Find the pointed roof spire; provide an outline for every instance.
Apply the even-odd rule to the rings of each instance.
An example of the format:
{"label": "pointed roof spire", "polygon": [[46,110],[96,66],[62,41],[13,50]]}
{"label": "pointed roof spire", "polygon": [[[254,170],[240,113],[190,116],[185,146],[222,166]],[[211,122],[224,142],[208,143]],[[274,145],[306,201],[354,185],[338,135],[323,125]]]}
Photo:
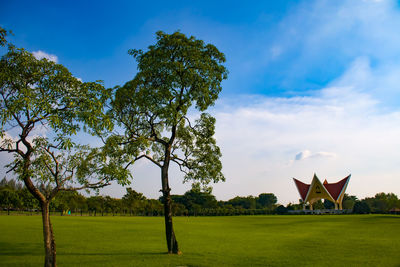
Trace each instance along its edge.
{"label": "pointed roof spire", "polygon": [[309,190],[310,185],[308,184],[306,184],[294,178],[293,179],[295,183],[299,193],[303,201],[304,201]]}
{"label": "pointed roof spire", "polygon": [[338,200],[342,199],[351,175],[350,175],[336,183],[329,183],[325,178],[323,185],[314,172],[314,176],[311,184],[306,184],[294,178],[293,179],[295,183],[301,197],[304,202],[311,201],[322,198],[327,199],[333,202],[337,202]]}
{"label": "pointed roof spire", "polygon": [[337,200],[343,195],[348,183],[351,176],[352,175],[350,175],[336,183],[326,184],[324,184],[325,187],[328,191],[335,201]]}

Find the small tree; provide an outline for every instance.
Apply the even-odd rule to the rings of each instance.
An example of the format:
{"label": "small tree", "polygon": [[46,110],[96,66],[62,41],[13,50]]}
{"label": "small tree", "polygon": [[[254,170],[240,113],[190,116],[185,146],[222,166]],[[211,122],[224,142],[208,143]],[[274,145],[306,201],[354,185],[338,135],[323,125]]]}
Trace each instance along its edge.
{"label": "small tree", "polygon": [[212,181],[217,182],[224,179],[220,158],[221,154],[214,138],[215,126],[215,119],[208,114],[203,113],[194,123],[187,115],[191,107],[203,112],[216,101],[222,88],[221,83],[227,76],[227,71],[222,64],[225,60],[224,54],[218,51],[215,46],[177,32],[170,35],[162,32],[157,32],[157,43],[149,47],[146,52],[139,50],[130,50],[129,52],[138,62],[138,72],[133,80],[118,88],[113,103],[113,114],[116,121],[126,131],[122,134],[114,136],[108,140],[109,144],[120,145],[121,153],[126,155],[126,160],[133,162],[142,158],[146,158],[160,168],[164,204],[165,224],[168,253],[179,253],[178,243],[173,229],[170,191],[169,182],[169,167],[171,162],[176,163],[185,174],[185,181],[196,180],[206,184]]}
{"label": "small tree", "polygon": [[371,212],[371,210],[367,202],[363,200],[361,201],[356,201],[353,208],[353,213],[360,214],[367,214]]}
{"label": "small tree", "polygon": [[280,215],[286,214],[288,213],[288,209],[284,206],[283,205],[279,205],[275,210],[276,213]]}
{"label": "small tree", "polygon": [[122,198],[123,203],[125,207],[129,210],[129,214],[132,215],[132,213],[137,214],[138,210],[144,206],[144,201],[146,200],[146,196],[145,198],[142,193],[139,193],[134,190],[131,188],[126,188],[126,193]]}
{"label": "small tree", "polygon": [[352,210],[357,200],[357,197],[355,196],[351,196],[347,194],[344,194],[343,200],[342,201],[342,205],[344,209]]}
{"label": "small tree", "polygon": [[[103,107],[110,94],[100,83],[96,82],[83,83],[72,75],[64,66],[44,59],[38,60],[30,53],[23,49],[17,49],[9,44],[8,53],[1,58],[0,65],[0,114],[1,122],[0,135],[2,139],[0,151],[10,153],[14,156],[14,161],[9,165],[10,171],[14,171],[24,183],[28,190],[38,201],[42,210],[43,229],[45,252],[45,266],[56,266],[56,252],[54,236],[49,214],[49,204],[59,191],[92,188],[96,189],[107,185],[110,180],[117,179],[122,182],[128,177],[128,173],[117,166],[116,161],[107,157],[103,150],[74,145],[70,137],[80,131],[82,124],[95,129],[111,128],[111,124],[103,112]],[[44,138],[43,131],[52,138]],[[12,137],[11,133],[16,133],[16,137]]]}
{"label": "small tree", "polygon": [[277,202],[277,197],[272,193],[263,193],[259,195],[257,199],[257,204],[262,207],[272,208]]}
{"label": "small tree", "polygon": [[18,192],[22,203],[22,206],[26,209],[31,212],[39,208],[39,203],[36,198],[32,195],[26,187],[25,187]]}
{"label": "small tree", "polygon": [[17,192],[11,188],[2,188],[4,189],[0,189],[0,206],[3,207],[7,208],[7,212],[9,216],[10,214],[10,210],[11,208],[15,208],[19,206],[21,201]]}
{"label": "small tree", "polygon": [[324,204],[324,209],[334,209],[335,205],[334,203],[326,199],[324,199],[323,206]]}

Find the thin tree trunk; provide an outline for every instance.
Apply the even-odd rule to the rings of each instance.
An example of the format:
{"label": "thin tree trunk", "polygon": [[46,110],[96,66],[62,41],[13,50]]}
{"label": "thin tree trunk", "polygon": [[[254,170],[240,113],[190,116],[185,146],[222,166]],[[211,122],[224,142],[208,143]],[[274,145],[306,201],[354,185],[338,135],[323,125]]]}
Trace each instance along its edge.
{"label": "thin tree trunk", "polygon": [[178,254],[182,253],[179,250],[178,245],[173,228],[172,215],[172,203],[170,194],[170,190],[168,180],[168,165],[164,165],[161,169],[162,173],[162,189],[164,200],[164,214],[165,220],[166,238],[168,250],[168,253],[173,254]]}
{"label": "thin tree trunk", "polygon": [[55,267],[56,265],[56,246],[53,231],[52,225],[50,220],[49,209],[49,201],[41,202],[42,210],[43,232],[44,239],[45,255],[45,262],[44,266],[47,267]]}

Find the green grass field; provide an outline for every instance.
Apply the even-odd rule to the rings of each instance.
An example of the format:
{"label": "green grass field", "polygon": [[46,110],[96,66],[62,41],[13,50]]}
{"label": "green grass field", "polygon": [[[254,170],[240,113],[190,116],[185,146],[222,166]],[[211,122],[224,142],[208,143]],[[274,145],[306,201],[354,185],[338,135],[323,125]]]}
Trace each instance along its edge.
{"label": "green grass field", "polygon": [[[400,266],[400,216],[364,215],[331,215],[327,216],[249,216],[227,217],[174,217],[175,230],[183,255],[169,255],[165,253],[166,249],[163,218],[159,217],[82,217],[52,216],[57,246],[57,260],[59,266],[297,266]],[[10,216],[2,215],[0,219],[0,266],[41,266],[43,262],[42,226],[40,216]]]}

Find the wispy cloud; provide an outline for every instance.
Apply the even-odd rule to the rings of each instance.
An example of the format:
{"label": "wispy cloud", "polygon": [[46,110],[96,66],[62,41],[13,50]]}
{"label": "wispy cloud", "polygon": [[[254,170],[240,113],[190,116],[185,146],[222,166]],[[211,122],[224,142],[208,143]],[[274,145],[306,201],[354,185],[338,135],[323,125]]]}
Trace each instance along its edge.
{"label": "wispy cloud", "polygon": [[296,155],[294,159],[297,161],[303,160],[311,158],[335,158],[337,155],[335,153],[329,152],[324,152],[324,151],[313,153],[309,150],[305,150],[297,154]]}
{"label": "wispy cloud", "polygon": [[56,63],[58,62],[58,57],[55,55],[49,54],[40,50],[38,51],[36,51],[32,53],[36,59],[40,59],[38,60],[45,58]]}

